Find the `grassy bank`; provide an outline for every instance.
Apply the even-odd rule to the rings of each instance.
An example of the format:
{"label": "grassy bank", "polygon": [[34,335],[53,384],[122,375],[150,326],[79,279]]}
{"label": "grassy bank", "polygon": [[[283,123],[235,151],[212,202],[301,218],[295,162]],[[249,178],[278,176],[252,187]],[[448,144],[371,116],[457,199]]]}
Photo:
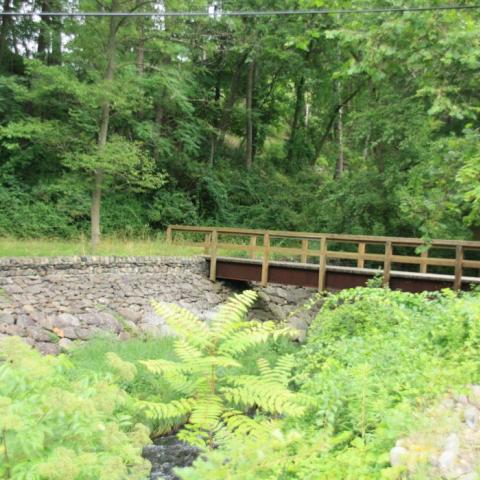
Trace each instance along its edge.
{"label": "grassy bank", "polygon": [[8,237],[0,237],[0,257],[27,256],[59,256],[82,255],[99,255],[138,256],[185,256],[198,255],[203,253],[202,248],[180,246],[168,244],[162,239],[131,239],[111,237],[103,239],[101,243],[95,251],[93,251],[87,238],[71,239],[67,240],[63,239],[19,239]]}

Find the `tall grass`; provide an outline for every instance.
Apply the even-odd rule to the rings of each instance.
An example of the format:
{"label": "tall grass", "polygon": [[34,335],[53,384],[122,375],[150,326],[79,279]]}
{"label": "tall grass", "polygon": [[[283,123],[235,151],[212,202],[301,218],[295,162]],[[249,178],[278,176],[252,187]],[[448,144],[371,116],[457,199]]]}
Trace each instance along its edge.
{"label": "tall grass", "polygon": [[189,256],[203,254],[203,249],[199,247],[189,247],[178,245],[167,244],[163,238],[148,238],[136,239],[113,237],[105,237],[98,247],[93,251],[87,238],[83,237],[76,239],[20,239],[9,237],[0,237],[0,256],[6,257],[23,256],[41,256],[102,255],[109,256],[113,255],[122,256]]}

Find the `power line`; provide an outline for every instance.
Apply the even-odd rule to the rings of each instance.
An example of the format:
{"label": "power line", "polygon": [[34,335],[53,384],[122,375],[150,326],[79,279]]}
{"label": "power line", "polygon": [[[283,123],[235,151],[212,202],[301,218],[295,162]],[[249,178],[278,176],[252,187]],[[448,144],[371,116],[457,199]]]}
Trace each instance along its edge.
{"label": "power line", "polygon": [[0,16],[9,17],[121,17],[209,17],[213,18],[230,17],[282,16],[305,15],[341,15],[364,14],[391,13],[424,12],[462,10],[471,10],[480,9],[480,4],[476,5],[465,5],[410,7],[392,7],[361,9],[311,9],[289,10],[265,10],[225,11],[217,12],[213,13],[208,11],[183,11],[149,12],[36,12],[0,12]]}

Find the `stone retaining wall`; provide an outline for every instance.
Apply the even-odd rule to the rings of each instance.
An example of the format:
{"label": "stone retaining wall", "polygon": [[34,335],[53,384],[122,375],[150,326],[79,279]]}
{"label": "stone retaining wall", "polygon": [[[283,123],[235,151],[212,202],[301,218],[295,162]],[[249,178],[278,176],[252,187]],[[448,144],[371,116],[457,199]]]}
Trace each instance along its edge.
{"label": "stone retaining wall", "polygon": [[[57,353],[75,340],[84,340],[101,331],[107,331],[124,338],[136,332],[144,332],[154,334],[166,334],[166,327],[161,318],[155,315],[150,306],[151,299],[176,303],[187,308],[205,319],[209,318],[220,304],[234,291],[251,286],[228,285],[211,282],[208,278],[207,265],[203,258],[145,257],[71,257],[0,258],[0,337],[7,335],[19,335],[45,353]],[[257,317],[264,318],[284,319],[313,294],[314,290],[291,287],[270,286],[263,290],[253,285],[259,291],[260,299],[252,314]],[[296,327],[302,329],[301,338],[313,314],[311,310],[294,315],[290,320]]]}

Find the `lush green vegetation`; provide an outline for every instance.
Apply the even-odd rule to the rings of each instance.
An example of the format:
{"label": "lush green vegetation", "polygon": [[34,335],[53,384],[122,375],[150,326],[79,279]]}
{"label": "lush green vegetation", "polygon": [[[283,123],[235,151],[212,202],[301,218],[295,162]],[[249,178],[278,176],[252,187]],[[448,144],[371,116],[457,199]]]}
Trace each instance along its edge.
{"label": "lush green vegetation", "polygon": [[432,295],[416,295],[375,288],[367,288],[347,291],[328,297],[310,331],[307,343],[297,355],[297,369],[296,384],[299,391],[313,398],[309,412],[299,419],[286,417],[274,424],[261,440],[232,435],[227,446],[210,453],[180,475],[186,480],[209,478],[216,479],[326,479],[363,480],[404,478],[403,468],[390,468],[388,454],[397,439],[418,427],[419,421],[416,415],[451,390],[462,391],[465,385],[480,381],[480,365],[478,353],[480,338],[480,298],[475,294],[458,297],[449,291]]}
{"label": "lush green vegetation", "polygon": [[388,454],[397,439],[417,430],[424,410],[436,404],[447,392],[462,392],[466,385],[480,383],[480,298],[477,292],[458,294],[449,291],[425,294],[402,293],[372,286],[325,295],[324,303],[309,332],[306,344],[299,348],[285,339],[285,328],[242,320],[254,297],[248,292],[229,301],[209,327],[181,308],[157,304],[158,311],[177,329],[177,338],[139,338],[124,342],[101,336],[60,357],[41,357],[14,339],[0,341],[0,478],[47,480],[53,478],[79,479],[116,478],[146,478],[148,469],[140,458],[140,446],[147,441],[148,430],[153,435],[179,429],[183,438],[206,449],[205,454],[191,467],[178,472],[183,480],[218,479],[294,479],[395,480],[405,478],[403,467],[390,467]]}
{"label": "lush green vegetation", "polygon": [[[336,16],[232,18],[113,18],[61,19],[0,18],[0,205],[0,236],[77,238],[91,230],[98,241],[100,221],[104,234],[149,235],[174,222],[358,233],[464,237],[474,236],[479,224],[479,91],[477,84],[480,54],[480,14],[479,10]],[[161,4],[134,0],[79,0],[78,10],[152,11]],[[205,10],[210,2],[174,0],[164,7],[170,10]],[[258,0],[230,1],[218,3],[224,9],[263,9],[267,4]],[[69,9],[68,2],[57,0],[34,5],[44,12]],[[24,11],[33,8],[28,2],[3,0],[1,9]],[[357,0],[334,0],[327,7],[346,8],[365,6]],[[295,1],[275,0],[268,2],[268,9],[297,8]],[[320,0],[305,0],[301,7],[312,8],[328,5]],[[383,0],[381,6],[411,5],[405,0]],[[417,0],[417,6],[433,3]]]}
{"label": "lush green vegetation", "polygon": [[69,379],[72,364],[66,357],[42,357],[20,340],[13,337],[0,342],[0,444],[0,479],[66,480],[131,479],[144,479],[151,468],[141,456],[142,447],[149,441],[148,429],[140,423],[136,424],[128,413],[130,398],[106,376],[97,376],[92,372],[77,379]]}

